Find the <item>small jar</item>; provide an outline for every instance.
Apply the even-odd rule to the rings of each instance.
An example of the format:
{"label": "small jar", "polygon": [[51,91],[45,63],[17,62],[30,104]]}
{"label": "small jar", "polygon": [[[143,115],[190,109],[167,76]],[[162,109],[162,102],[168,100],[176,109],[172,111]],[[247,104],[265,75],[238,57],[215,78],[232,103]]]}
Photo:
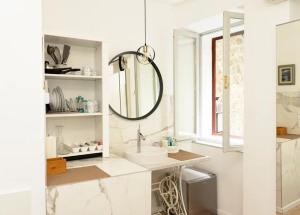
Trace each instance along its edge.
{"label": "small jar", "polygon": [[85,113],[90,113],[89,111],[89,107],[88,104],[89,106],[89,101],[85,100],[83,100],[83,109]]}
{"label": "small jar", "polygon": [[95,112],[94,103],[94,102],[89,100],[88,102],[87,100],[86,106],[88,114],[89,113],[94,113]]}
{"label": "small jar", "polygon": [[99,111],[98,104],[99,103],[95,100],[94,102],[93,100],[94,111],[97,112]]}
{"label": "small jar", "polygon": [[77,98],[76,96],[77,110],[78,112],[83,113],[84,111],[84,98],[80,96],[78,96]]}
{"label": "small jar", "polygon": [[88,66],[86,66],[82,68],[83,74],[85,76],[92,76],[92,72],[93,72],[92,68]]}

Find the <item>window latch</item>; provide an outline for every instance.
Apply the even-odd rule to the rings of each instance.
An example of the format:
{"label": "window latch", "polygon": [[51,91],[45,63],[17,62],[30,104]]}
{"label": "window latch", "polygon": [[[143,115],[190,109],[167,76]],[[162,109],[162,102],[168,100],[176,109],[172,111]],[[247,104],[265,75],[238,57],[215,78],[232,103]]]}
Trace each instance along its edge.
{"label": "window latch", "polygon": [[229,87],[229,79],[228,75],[224,75],[224,89],[228,89]]}

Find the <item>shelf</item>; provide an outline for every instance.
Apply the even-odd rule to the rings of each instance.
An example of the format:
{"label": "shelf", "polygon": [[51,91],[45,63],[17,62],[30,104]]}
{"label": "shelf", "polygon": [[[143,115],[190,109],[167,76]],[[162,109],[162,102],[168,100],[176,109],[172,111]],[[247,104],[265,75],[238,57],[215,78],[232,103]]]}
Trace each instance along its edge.
{"label": "shelf", "polygon": [[58,155],[58,157],[71,157],[75,156],[88,155],[99,153],[102,153],[103,152],[102,148],[101,150],[91,151],[82,152],[74,153],[70,152],[69,154],[63,155]]}
{"label": "shelf", "polygon": [[47,43],[65,44],[67,44],[73,46],[83,46],[95,48],[99,47],[102,43],[103,42],[92,40],[94,39],[86,38],[76,38],[68,37],[57,35],[51,35],[45,34],[44,37],[44,41]]}
{"label": "shelf", "polygon": [[102,116],[102,113],[99,112],[95,113],[82,113],[72,112],[68,113],[64,112],[57,112],[53,113],[48,113],[46,114],[46,118],[58,118],[75,117],[83,117],[98,116]]}
{"label": "shelf", "polygon": [[53,74],[45,74],[45,79],[51,79],[68,80],[97,80],[102,79],[102,76],[92,76],[76,75],[69,75],[63,74],[65,75]]}
{"label": "shelf", "polygon": [[[48,74],[55,71],[46,71],[45,68],[40,71],[43,78],[44,87],[48,89],[52,102],[59,107],[68,105],[69,102],[74,103],[69,105],[74,108],[66,109],[59,108],[50,110],[50,112],[43,111],[46,130],[45,134],[51,134],[60,126],[64,127],[62,135],[66,143],[73,143],[74,141],[89,140],[103,140],[103,150],[79,153],[75,153],[71,150],[66,151],[70,154],[60,156],[67,160],[86,159],[94,157],[105,157],[109,156],[109,94],[109,69],[107,47],[105,42],[91,38],[76,38],[65,35],[57,35],[43,34],[44,58],[42,64],[47,60],[51,66],[55,64],[52,58],[47,52],[47,45],[59,48],[62,54],[65,44],[71,47],[66,67],[78,68],[89,67],[92,69],[94,76],[86,76],[81,71],[71,71],[65,74]],[[96,113],[83,113],[79,112],[72,106],[77,105],[75,99],[79,95],[89,100],[98,102],[99,106]],[[58,95],[52,91],[57,87],[60,87],[64,95]],[[62,97],[68,102],[61,103]],[[73,109],[76,112],[68,112]],[[71,97],[73,101],[70,101]],[[59,112],[63,110],[65,112]]]}

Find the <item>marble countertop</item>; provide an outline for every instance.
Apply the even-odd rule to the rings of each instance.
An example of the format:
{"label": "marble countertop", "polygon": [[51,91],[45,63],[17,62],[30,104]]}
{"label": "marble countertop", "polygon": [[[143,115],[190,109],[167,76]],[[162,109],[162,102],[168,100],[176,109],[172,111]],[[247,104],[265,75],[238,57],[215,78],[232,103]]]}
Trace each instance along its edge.
{"label": "marble countertop", "polygon": [[192,164],[192,163],[206,160],[209,158],[208,156],[200,155],[187,151],[183,150],[179,150],[179,152],[177,153],[169,153],[167,157],[161,162],[156,164],[150,164],[144,165],[142,166],[148,170],[154,171],[164,169],[170,168],[178,166],[182,166]]}
{"label": "marble countertop", "polygon": [[67,162],[67,167],[68,169],[81,167],[85,167],[95,165],[99,168],[107,173],[111,176],[116,176],[129,174],[136,173],[144,171],[152,171],[179,166],[186,165],[195,162],[203,161],[209,158],[208,156],[200,155],[190,152],[186,150],[181,150],[177,153],[169,153],[167,157],[161,162],[154,164],[149,164],[145,165],[137,164],[126,159],[113,154],[108,158],[94,158]]}
{"label": "marble countertop", "polygon": [[132,174],[140,172],[147,171],[147,169],[141,166],[129,161],[128,160],[118,156],[111,154],[110,157],[106,158],[95,158],[87,159],[72,161],[68,161],[67,164],[67,168],[69,169],[83,167],[92,166],[94,165],[105,172],[111,176],[117,176],[129,174]]}
{"label": "marble countertop", "polygon": [[280,138],[292,140],[300,138],[300,135],[294,134],[288,134],[284,135],[277,135],[277,138]]}
{"label": "marble countertop", "polygon": [[61,174],[55,175],[47,175],[47,187],[67,185],[68,184],[80,183],[80,182],[96,180],[113,177],[132,174],[149,171],[145,168],[115,155],[111,155],[110,157],[106,158],[95,158],[87,159],[72,161],[67,162],[67,172]]}
{"label": "marble countertop", "polygon": [[200,155],[187,151],[183,150],[179,150],[179,152],[177,153],[168,154],[168,157],[158,163],[154,164],[149,164],[141,166],[121,157],[112,154],[107,158],[95,158],[72,161],[67,162],[67,172],[57,175],[47,176],[47,187],[58,186],[86,181],[101,179],[106,178],[132,174],[149,171],[153,171],[180,166],[186,165],[205,160],[209,157]]}

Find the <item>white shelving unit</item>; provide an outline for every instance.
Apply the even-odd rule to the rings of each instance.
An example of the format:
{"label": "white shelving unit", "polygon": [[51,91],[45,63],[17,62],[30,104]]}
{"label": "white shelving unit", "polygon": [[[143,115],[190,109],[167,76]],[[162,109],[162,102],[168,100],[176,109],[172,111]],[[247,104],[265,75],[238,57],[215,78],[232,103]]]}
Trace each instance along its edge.
{"label": "white shelving unit", "polygon": [[103,41],[91,40],[90,39],[65,37],[57,35],[44,35],[44,50],[45,61],[49,61],[51,65],[54,63],[50,56],[47,53],[47,44],[59,47],[62,55],[63,45],[65,44],[71,46],[70,54],[67,63],[67,67],[78,68],[82,68],[85,66],[91,67],[96,72],[96,76],[91,76],[67,74],[62,75],[58,74],[44,74],[44,78],[47,82],[50,93],[55,87],[59,86],[62,90],[66,99],[72,98],[74,101],[77,96],[81,96],[89,100],[97,100],[99,105],[99,112],[93,113],[65,112],[53,112],[45,113],[46,129],[46,135],[56,136],[56,126],[63,126],[63,132],[64,144],[69,145],[75,144],[77,145],[91,141],[103,141],[103,149],[100,151],[76,153],[72,153],[65,155],[57,155],[57,157],[66,157],[91,154],[96,153],[102,153],[103,157],[109,157],[109,127],[108,82],[108,63],[106,47]]}

